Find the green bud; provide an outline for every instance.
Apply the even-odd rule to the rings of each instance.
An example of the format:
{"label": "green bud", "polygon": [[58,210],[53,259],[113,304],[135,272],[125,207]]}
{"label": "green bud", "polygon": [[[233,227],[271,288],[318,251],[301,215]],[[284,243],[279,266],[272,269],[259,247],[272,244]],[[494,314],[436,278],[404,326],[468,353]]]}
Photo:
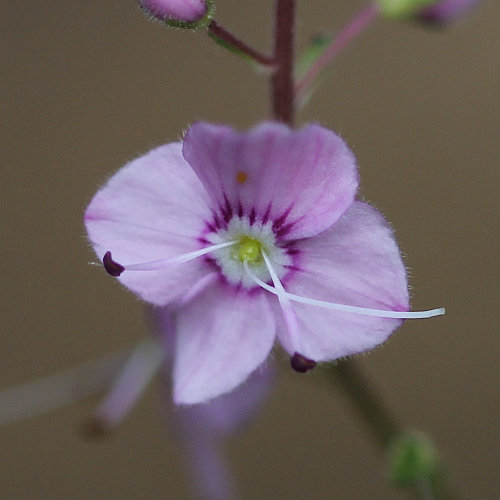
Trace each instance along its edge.
{"label": "green bud", "polygon": [[431,440],[425,434],[416,432],[408,432],[399,436],[391,445],[389,449],[390,479],[394,485],[402,487],[414,486],[418,483],[424,480],[433,482],[438,474],[438,462],[436,450]]}
{"label": "green bud", "polygon": [[437,0],[376,0],[382,15],[392,19],[406,19],[415,15],[424,8],[436,3]]}

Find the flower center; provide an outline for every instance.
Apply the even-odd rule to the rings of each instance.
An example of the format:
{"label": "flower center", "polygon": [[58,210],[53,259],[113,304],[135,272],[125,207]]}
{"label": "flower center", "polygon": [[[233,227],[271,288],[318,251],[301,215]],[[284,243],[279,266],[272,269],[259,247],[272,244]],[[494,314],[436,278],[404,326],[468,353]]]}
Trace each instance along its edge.
{"label": "flower center", "polygon": [[238,259],[242,262],[248,262],[249,264],[260,263],[262,259],[261,251],[262,245],[260,241],[254,238],[245,236],[241,238],[239,243],[233,247],[231,253],[233,257]]}
{"label": "flower center", "polygon": [[216,262],[225,278],[232,284],[241,285],[245,288],[254,288],[258,286],[245,270],[244,266],[245,262],[259,278],[265,282],[271,282],[271,277],[262,256],[263,252],[267,254],[281,280],[287,272],[287,266],[293,265],[292,258],[285,249],[279,245],[272,229],[272,222],[264,223],[257,221],[251,224],[247,216],[239,217],[235,216],[229,222],[227,228],[209,233],[203,236],[210,244],[217,245],[226,242],[235,242],[233,246],[228,246],[215,251],[210,256]]}

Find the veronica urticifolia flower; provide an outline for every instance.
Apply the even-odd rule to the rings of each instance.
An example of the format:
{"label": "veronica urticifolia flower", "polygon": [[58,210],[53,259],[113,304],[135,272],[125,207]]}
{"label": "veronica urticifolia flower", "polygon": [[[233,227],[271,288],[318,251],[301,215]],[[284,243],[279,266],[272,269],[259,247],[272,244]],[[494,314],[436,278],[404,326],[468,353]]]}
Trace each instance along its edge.
{"label": "veronica urticifolia flower", "polygon": [[291,357],[292,367],[304,372],[320,361],[329,361],[372,348],[384,341],[407,318],[443,314],[443,310],[410,313],[406,271],[391,229],[379,212],[366,203],[354,200],[359,182],[355,159],[341,137],[318,125],[308,125],[296,131],[278,123],[264,123],[243,134],[229,127],[197,122],[188,130],[183,141],[164,145],[125,165],[99,190],[86,210],[85,223],[92,245],[108,272],[143,300],[158,306],[166,306],[175,319],[172,324],[176,331],[173,377],[174,402],[190,404],[209,400],[235,388],[265,361],[277,337]]}
{"label": "veronica urticifolia flower", "polygon": [[209,25],[213,18],[215,11],[215,7],[212,0],[139,0],[139,4],[142,10],[151,18],[156,19],[174,27],[194,29],[205,28]]}

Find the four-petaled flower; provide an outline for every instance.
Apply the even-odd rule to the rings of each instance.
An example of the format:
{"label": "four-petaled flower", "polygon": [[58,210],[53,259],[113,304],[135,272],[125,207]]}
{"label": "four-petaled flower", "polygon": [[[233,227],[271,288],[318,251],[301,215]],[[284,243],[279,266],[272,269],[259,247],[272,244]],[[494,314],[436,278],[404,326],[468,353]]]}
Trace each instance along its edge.
{"label": "four-petaled flower", "polygon": [[354,156],[340,137],[319,125],[308,125],[295,132],[283,124],[264,123],[243,134],[228,127],[203,123],[193,124],[182,141],[164,145],[129,163],[115,174],[95,196],[86,211],[85,222],[92,245],[108,271],[142,299],[157,306],[165,306],[173,316],[176,339],[173,379],[175,403],[200,403],[234,389],[262,364],[272,349],[276,335],[298,371],[307,371],[319,361],[329,361],[372,348],[385,340],[406,318],[434,316],[445,311],[410,312],[406,272],[391,229],[379,212],[364,202],[354,201],[359,179]]}

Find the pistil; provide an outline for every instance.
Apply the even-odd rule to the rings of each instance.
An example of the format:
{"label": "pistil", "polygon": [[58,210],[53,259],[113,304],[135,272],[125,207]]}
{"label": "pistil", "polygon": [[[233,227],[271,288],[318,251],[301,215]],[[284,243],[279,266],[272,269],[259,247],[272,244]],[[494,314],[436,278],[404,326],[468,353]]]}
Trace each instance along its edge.
{"label": "pistil", "polygon": [[244,236],[240,241],[235,250],[238,250],[235,253],[237,257],[241,262],[256,263],[260,262],[261,258],[262,244],[257,239]]}

